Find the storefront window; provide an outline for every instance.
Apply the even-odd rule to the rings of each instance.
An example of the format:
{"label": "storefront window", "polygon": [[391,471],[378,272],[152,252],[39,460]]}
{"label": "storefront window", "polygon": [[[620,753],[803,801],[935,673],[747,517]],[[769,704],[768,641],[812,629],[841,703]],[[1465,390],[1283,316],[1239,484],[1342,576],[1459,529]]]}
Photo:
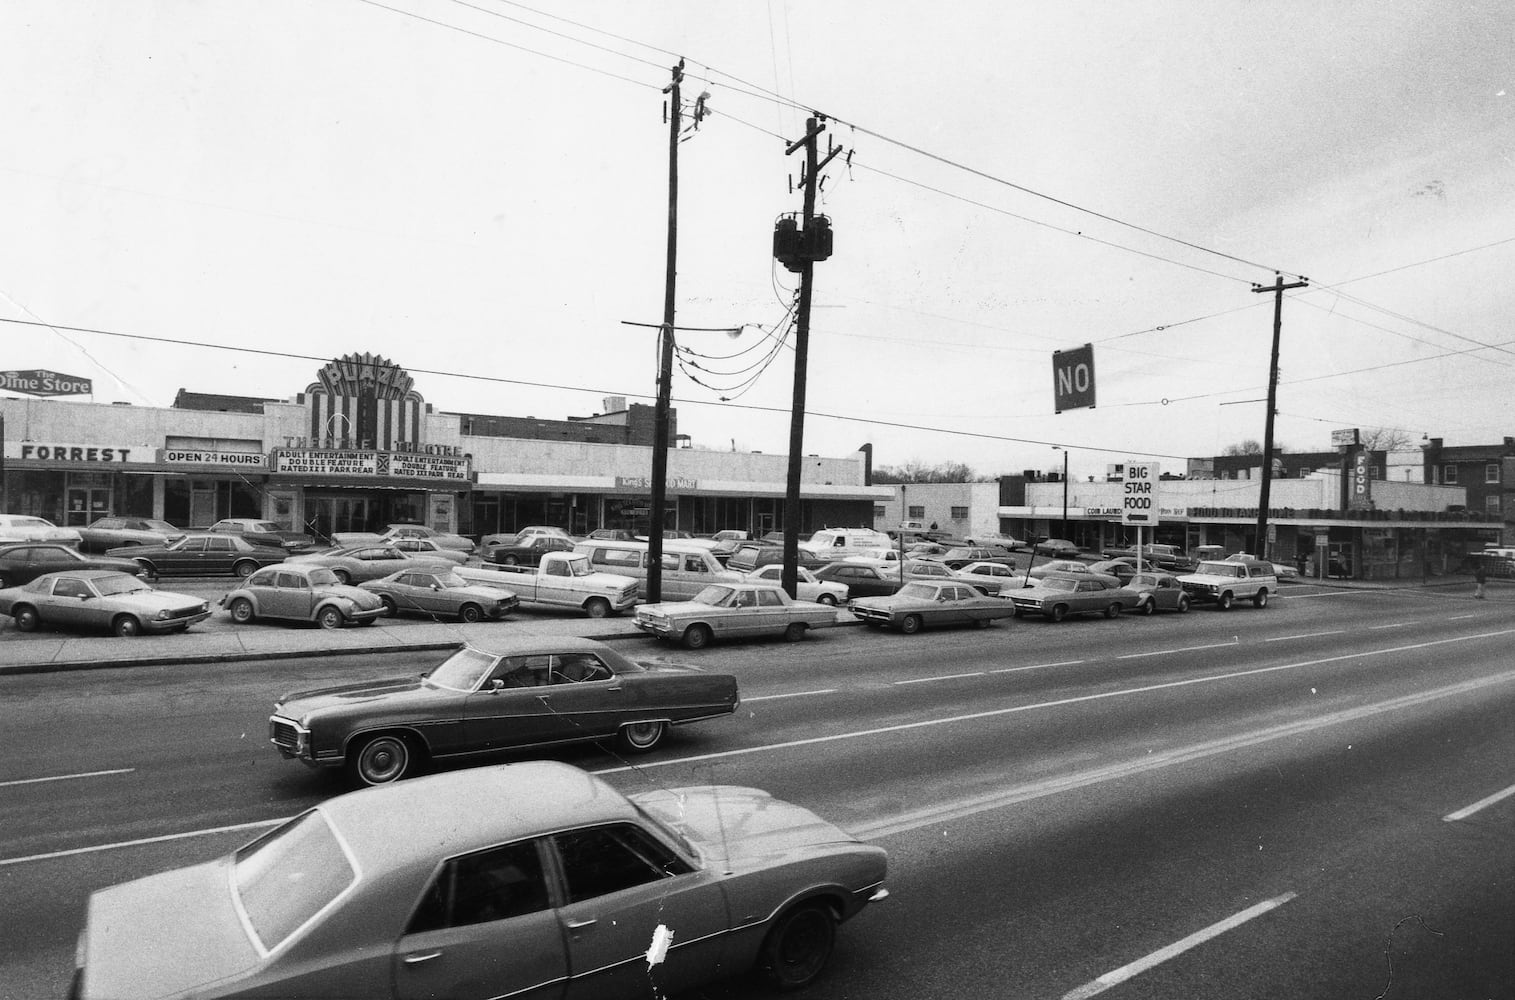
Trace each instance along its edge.
{"label": "storefront window", "polygon": [[5,477],[7,513],[42,517],[56,524],[64,524],[64,474],[56,472],[26,470],[17,472],[6,472]]}
{"label": "storefront window", "polygon": [[115,514],[119,516],[150,518],[156,517],[154,506],[154,477],[145,475],[118,475],[116,479]]}

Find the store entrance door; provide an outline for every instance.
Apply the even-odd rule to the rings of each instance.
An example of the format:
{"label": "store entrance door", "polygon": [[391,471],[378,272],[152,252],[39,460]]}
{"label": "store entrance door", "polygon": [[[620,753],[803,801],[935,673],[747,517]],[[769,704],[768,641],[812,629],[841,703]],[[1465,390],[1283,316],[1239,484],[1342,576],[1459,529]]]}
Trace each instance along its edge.
{"label": "store entrance door", "polygon": [[308,498],[307,516],[317,537],[328,538],[335,532],[359,532],[369,530],[368,517],[368,501],[366,497],[340,497],[318,496]]}

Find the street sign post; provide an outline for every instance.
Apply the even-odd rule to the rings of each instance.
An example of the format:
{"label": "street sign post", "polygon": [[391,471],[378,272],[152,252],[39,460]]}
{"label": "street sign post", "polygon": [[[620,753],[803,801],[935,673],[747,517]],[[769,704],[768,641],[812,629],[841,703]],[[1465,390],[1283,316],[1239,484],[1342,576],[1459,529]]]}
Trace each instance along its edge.
{"label": "street sign post", "polygon": [[1095,408],[1095,378],[1093,344],[1086,344],[1080,347],[1064,351],[1056,351],[1053,355],[1055,412],[1060,413],[1064,410],[1079,408]]}
{"label": "street sign post", "polygon": [[1159,523],[1161,510],[1159,489],[1159,463],[1139,463],[1127,462],[1125,466],[1122,513],[1122,525],[1154,526]]}

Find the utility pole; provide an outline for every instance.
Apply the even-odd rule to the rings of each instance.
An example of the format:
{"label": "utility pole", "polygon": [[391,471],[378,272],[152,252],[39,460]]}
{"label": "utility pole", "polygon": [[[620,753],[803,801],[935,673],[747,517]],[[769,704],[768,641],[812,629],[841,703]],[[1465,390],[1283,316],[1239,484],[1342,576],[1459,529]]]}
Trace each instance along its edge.
{"label": "utility pole", "polygon": [[1268,286],[1253,283],[1253,293],[1261,293],[1271,291],[1275,294],[1275,305],[1264,439],[1262,477],[1260,489],[1256,539],[1253,553],[1260,558],[1268,558],[1266,535],[1270,502],[1274,440],[1274,430],[1279,363],[1282,295],[1285,290],[1308,287],[1308,279],[1300,275],[1300,281],[1284,284],[1281,274],[1276,273],[1275,284]]}
{"label": "utility pole", "polygon": [[799,301],[797,307],[793,394],[789,456],[784,513],[784,551],[781,584],[791,597],[797,596],[798,535],[801,518],[800,486],[803,452],[803,433],[813,272],[814,262],[829,258],[831,251],[830,221],[814,214],[819,170],[841,151],[840,147],[832,148],[824,159],[818,161],[817,138],[826,129],[818,115],[807,118],[806,135],[788,146],[786,156],[803,148],[806,153],[802,221],[798,228],[792,219],[781,220],[775,231],[774,243],[775,255],[788,269],[800,275]]}
{"label": "utility pole", "polygon": [[669,185],[665,297],[663,323],[659,333],[660,362],[658,376],[650,489],[651,493],[648,530],[648,562],[647,595],[650,602],[660,602],[663,543],[663,517],[665,509],[668,454],[670,443],[670,404],[674,341],[677,229],[678,153],[681,116],[681,86],[684,63],[682,59],[672,70],[672,81],[663,92],[671,94],[669,109]]}

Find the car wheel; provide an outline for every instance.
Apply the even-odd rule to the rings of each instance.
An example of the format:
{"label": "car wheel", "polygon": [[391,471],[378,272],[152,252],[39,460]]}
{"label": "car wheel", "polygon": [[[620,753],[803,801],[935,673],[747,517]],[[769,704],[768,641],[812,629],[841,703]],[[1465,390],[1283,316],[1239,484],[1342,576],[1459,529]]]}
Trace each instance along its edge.
{"label": "car wheel", "polygon": [[901,620],[899,627],[901,633],[908,635],[913,635],[920,631],[922,625],[922,621],[919,615],[908,615]]}
{"label": "car wheel", "polygon": [[1190,606],[1190,602],[1186,595],[1180,597],[1177,603],[1177,610],[1181,613],[1187,613]]}
{"label": "car wheel", "polygon": [[132,615],[121,615],[112,621],[112,633],[118,637],[136,637],[142,630],[140,621]]}
{"label": "car wheel", "polygon": [[1067,605],[1061,604],[1056,604],[1046,616],[1053,622],[1062,622],[1066,617],[1069,609]]}
{"label": "car wheel", "polygon": [[380,598],[384,611],[384,616],[389,617],[394,617],[398,615],[398,607],[396,602],[390,595],[381,595]]}
{"label": "car wheel", "polygon": [[342,627],[346,620],[341,610],[329,605],[319,610],[316,618],[316,622],[320,628],[327,630],[337,629]]}
{"label": "car wheel", "polygon": [[1264,608],[1268,605],[1269,596],[1268,592],[1265,588],[1258,591],[1254,596],[1252,600],[1255,607],[1260,608]]}
{"label": "car wheel", "polygon": [[686,629],[682,638],[683,645],[688,649],[697,650],[705,647],[711,642],[712,634],[710,627],[703,624],[695,624]]}
{"label": "car wheel", "polygon": [[23,605],[12,610],[16,627],[20,632],[34,632],[41,622],[37,611],[32,607]]}
{"label": "car wheel", "polygon": [[483,616],[482,610],[478,605],[470,603],[462,606],[459,611],[459,616],[462,621],[470,624],[479,622]]}
{"label": "car wheel", "polygon": [[1138,609],[1141,614],[1148,616],[1155,614],[1156,610],[1156,604],[1155,599],[1144,600],[1139,606]]}
{"label": "car wheel", "polygon": [[824,593],[817,598],[817,602],[825,605],[834,607],[837,603],[836,597],[832,594],[828,593]]}
{"label": "car wheel", "polygon": [[154,564],[148,560],[136,560],[140,568],[139,573],[150,579],[156,579],[159,575]]}
{"label": "car wheel", "polygon": [[234,563],[233,572],[237,577],[245,579],[255,572],[258,567],[257,562],[247,560]]}
{"label": "car wheel", "polygon": [[347,585],[351,584],[351,575],[348,571],[341,569],[337,569],[332,572],[340,584]]}
{"label": "car wheel", "polygon": [[1019,608],[1014,608],[1012,612],[1012,617],[1018,619],[1023,617],[1023,611]]}
{"label": "car wheel", "polygon": [[975,619],[974,623],[977,628],[984,629],[989,628],[992,624],[992,620],[987,618],[982,618],[980,619]]}
{"label": "car wheel", "polygon": [[602,619],[608,617],[612,610],[608,601],[603,598],[595,597],[586,602],[584,609],[587,616],[593,619]]}
{"label": "car wheel", "polygon": [[228,609],[233,622],[240,624],[247,624],[253,622],[255,618],[255,612],[251,601],[245,598],[238,598],[232,602]]}
{"label": "car wheel", "polygon": [[391,783],[405,777],[411,768],[413,755],[409,744],[403,736],[390,734],[381,734],[364,741],[348,759],[350,773],[357,782],[369,786]]}
{"label": "car wheel", "polygon": [[654,749],[661,741],[667,729],[666,723],[660,721],[635,723],[622,726],[618,734],[618,739],[623,749],[633,753],[646,753]]}
{"label": "car wheel", "polygon": [[10,582],[4,574],[0,574],[0,590],[11,586]]}
{"label": "car wheel", "polygon": [[807,629],[807,625],[802,622],[792,622],[787,627],[784,634],[785,640],[789,642],[797,642],[802,641],[805,637]]}
{"label": "car wheel", "polygon": [[1104,614],[1107,619],[1114,619],[1120,615],[1122,608],[1119,602],[1113,602],[1105,608]]}
{"label": "car wheel", "polygon": [[770,931],[763,945],[760,960],[763,975],[782,990],[797,990],[813,982],[823,970],[833,950],[836,930],[836,918],[823,904],[812,902],[797,906],[781,916]]}
{"label": "car wheel", "polygon": [[501,561],[503,565],[512,566],[518,565],[519,559],[513,555],[506,555]]}
{"label": "car wheel", "polygon": [[1234,600],[1234,594],[1228,591],[1219,595],[1217,602],[1217,606],[1222,610],[1228,610],[1232,607]]}

